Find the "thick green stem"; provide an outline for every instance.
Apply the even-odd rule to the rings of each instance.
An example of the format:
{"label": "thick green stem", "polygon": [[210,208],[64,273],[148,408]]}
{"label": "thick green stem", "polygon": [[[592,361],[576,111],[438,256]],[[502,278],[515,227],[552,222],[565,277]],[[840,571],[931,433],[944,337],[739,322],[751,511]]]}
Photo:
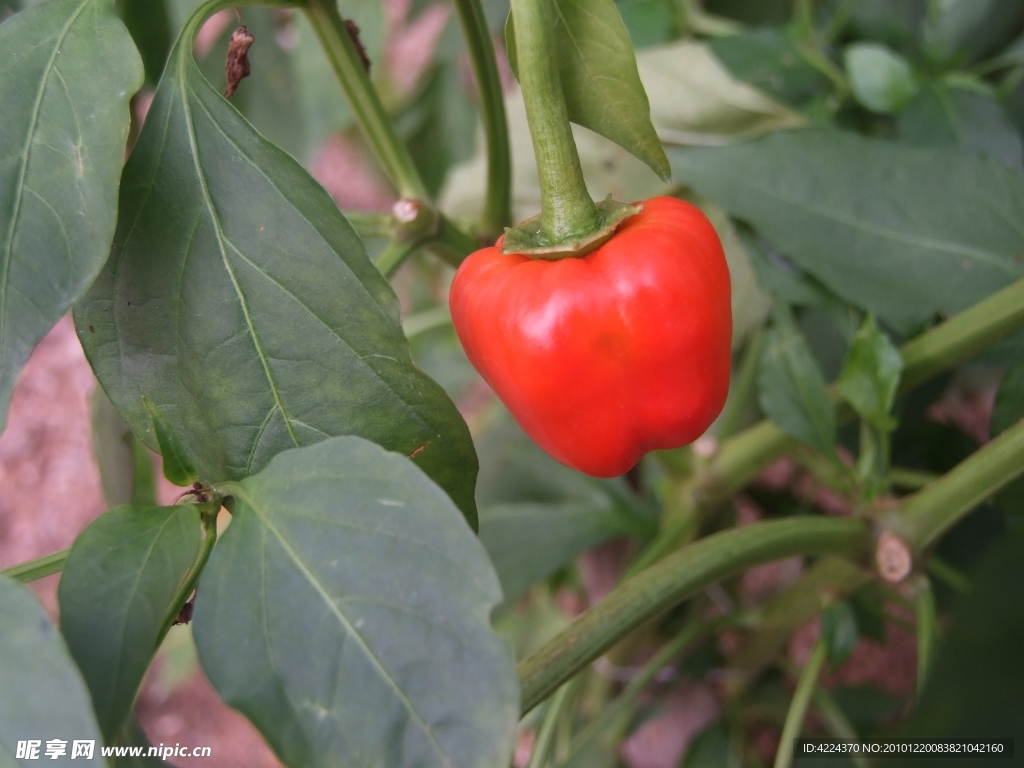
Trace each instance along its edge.
{"label": "thick green stem", "polygon": [[637,626],[703,588],[755,565],[795,555],[839,553],[858,558],[870,549],[870,534],[863,520],[804,517],[753,524],[712,535],[683,548],[612,590],[600,603],[581,614],[564,630],[519,665],[523,713],[527,712]]}
{"label": "thick green stem", "polygon": [[0,571],[0,576],[5,576],[21,583],[27,583],[62,571],[68,556],[70,549],[65,549]]}
{"label": "thick green stem", "polygon": [[384,107],[371,81],[361,58],[337,9],[336,0],[305,0],[303,7],[329,61],[334,69],[368,144],[386,174],[402,197],[427,199],[425,187],[406,148],[399,138],[392,121]]}
{"label": "thick green stem", "polygon": [[828,641],[823,637],[819,637],[801,673],[784,723],[773,768],[789,768],[792,763],[794,742],[801,730],[811,698],[814,692],[820,672],[828,655]]}
{"label": "thick green stem", "polygon": [[541,232],[552,243],[566,242],[597,229],[600,223],[596,207],[586,188],[578,153],[572,134],[565,99],[562,91],[556,58],[553,54],[555,14],[550,0],[512,0],[511,6],[514,25],[519,73],[538,169],[541,194]]}
{"label": "thick green stem", "polygon": [[892,519],[892,530],[904,539],[914,553],[919,553],[933,543],[966,514],[1014,479],[1024,471],[1024,419],[988,443],[939,479],[903,501],[901,512]]}
{"label": "thick green stem", "polygon": [[487,189],[481,223],[482,232],[492,238],[498,237],[511,222],[511,154],[502,87],[490,33],[480,0],[455,0],[455,5],[469,52],[470,62],[478,88],[482,121],[487,144],[488,170]]}
{"label": "thick green stem", "polygon": [[[967,360],[997,342],[1024,328],[1024,280],[1019,280],[905,344],[900,350],[904,365],[900,386],[900,391],[907,391],[940,372]],[[705,502],[715,502],[729,498],[749,481],[766,465],[783,457],[797,442],[767,419],[751,427],[724,442],[710,465],[698,491],[698,498]],[[846,420],[853,415],[850,409],[838,403],[838,397],[832,387],[833,402],[837,404],[839,421]]]}

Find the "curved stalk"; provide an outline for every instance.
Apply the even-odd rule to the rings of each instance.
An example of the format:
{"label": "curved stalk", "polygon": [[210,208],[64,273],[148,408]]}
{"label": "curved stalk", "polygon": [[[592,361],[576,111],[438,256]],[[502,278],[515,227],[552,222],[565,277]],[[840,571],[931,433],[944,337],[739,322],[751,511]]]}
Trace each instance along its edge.
{"label": "curved stalk", "polygon": [[712,535],[683,548],[615,588],[597,605],[583,612],[563,631],[519,664],[523,713],[529,711],[635,627],[703,588],[755,565],[795,555],[838,553],[854,557],[862,556],[870,550],[870,532],[864,520],[815,517],[803,517],[753,524]]}
{"label": "curved stalk", "polygon": [[516,33],[516,47],[520,79],[538,170],[541,194],[541,232],[550,243],[562,243],[596,230],[599,224],[597,209],[586,188],[578,153],[572,134],[556,60],[553,55],[555,16],[550,0],[512,0],[511,7]]}
{"label": "curved stalk", "polygon": [[221,496],[215,495],[212,501],[197,505],[200,511],[202,526],[199,551],[189,570],[179,585],[178,589],[171,603],[160,633],[157,639],[157,646],[161,642],[175,621],[181,609],[193,591],[211,553],[217,538],[217,518],[222,502]]}
{"label": "curved stalk", "polygon": [[382,168],[401,196],[408,198],[427,199],[426,189],[406,148],[399,138],[392,121],[384,107],[371,81],[358,52],[338,12],[335,0],[306,0],[301,4],[320,42],[328,60],[334,69],[367,142]]}
{"label": "curved stalk", "polygon": [[789,768],[792,763],[794,742],[801,730],[811,698],[816,686],[817,680],[828,654],[828,642],[822,635],[815,644],[810,656],[801,673],[784,723],[773,768]]}
{"label": "curved stalk", "polygon": [[62,571],[68,556],[70,549],[66,549],[1,570],[0,575],[24,584]]}
{"label": "curved stalk", "polygon": [[385,277],[391,277],[410,255],[420,247],[420,243],[413,240],[391,240],[377,258],[374,264]]}
{"label": "curved stalk", "polygon": [[471,66],[478,89],[481,115],[487,146],[487,189],[481,223],[482,232],[492,238],[498,237],[511,222],[511,154],[502,87],[490,34],[480,0],[455,0],[455,6],[468,48]]}
{"label": "curved stalk", "polygon": [[967,513],[1024,472],[1024,420],[1021,420],[967,458],[945,475],[903,501],[901,510],[892,520],[891,529],[903,538],[916,555],[933,543]]}

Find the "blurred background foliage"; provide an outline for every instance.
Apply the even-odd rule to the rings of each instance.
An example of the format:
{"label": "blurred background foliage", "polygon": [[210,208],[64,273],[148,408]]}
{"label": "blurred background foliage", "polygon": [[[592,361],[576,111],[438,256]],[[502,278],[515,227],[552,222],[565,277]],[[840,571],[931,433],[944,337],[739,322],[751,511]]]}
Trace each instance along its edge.
{"label": "blurred background foliage", "polygon": [[[654,122],[673,166],[669,185],[625,151],[583,127],[574,128],[588,185],[595,198],[642,199],[660,194],[680,195],[703,207],[723,239],[734,283],[736,383],[726,413],[693,452],[646,460],[629,476],[606,482],[587,478],[552,461],[523,434],[468,364],[449,324],[444,302],[452,271],[420,253],[394,278],[417,363],[448,391],[470,423],[480,458],[480,533],[500,576],[506,599],[495,620],[522,656],[566,624],[571,614],[602,596],[671,512],[675,490],[671,469],[765,415],[801,441],[802,447],[700,521],[700,534],[758,519],[815,514],[847,514],[861,499],[848,470],[862,439],[856,425],[836,425],[825,385],[847,372],[849,350],[869,314],[877,320],[880,340],[895,345],[1024,275],[1024,0],[615,0],[635,47]],[[834,603],[820,629],[832,633],[833,667],[813,701],[807,734],[1024,737],[1021,588],[1024,584],[1024,481],[1016,482],[963,520],[936,547],[929,566],[943,638],[919,706],[916,702],[913,593],[847,574],[845,601],[828,596],[835,563],[805,559],[734,578],[681,606],[616,649],[574,691],[577,706],[555,736],[557,765],[718,766],[770,764],[793,688],[825,603]],[[340,11],[358,25],[373,77],[431,193],[456,221],[473,222],[484,200],[485,160],[472,80],[457,20],[445,0],[339,0]],[[231,101],[265,135],[312,169],[347,212],[386,214],[394,196],[372,165],[332,71],[299,13],[247,7],[242,18],[255,36],[251,75]],[[891,496],[912,491],[1024,416],[1024,334],[1017,335],[955,370],[881,405],[891,437]],[[574,750],[574,732],[622,688],[657,647],[711,605],[737,622],[677,657],[582,751]],[[514,217],[519,221],[539,211],[539,191],[524,107],[502,49],[508,0],[483,0],[505,81],[513,160]],[[198,0],[119,0],[120,11],[143,55],[150,94],[174,38]],[[203,29],[196,51],[206,77],[220,88],[227,37],[237,21],[224,11]],[[167,686],[194,662],[187,641],[174,634],[165,651]],[[342,142],[344,173],[332,172],[331,144]],[[29,2],[0,0],[0,18]],[[541,714],[536,712],[523,723],[527,742]],[[409,49],[397,56],[392,43],[401,36]],[[145,92],[135,100],[138,119],[144,117]],[[385,244],[370,234],[371,256]],[[743,666],[754,654],[756,675]]]}

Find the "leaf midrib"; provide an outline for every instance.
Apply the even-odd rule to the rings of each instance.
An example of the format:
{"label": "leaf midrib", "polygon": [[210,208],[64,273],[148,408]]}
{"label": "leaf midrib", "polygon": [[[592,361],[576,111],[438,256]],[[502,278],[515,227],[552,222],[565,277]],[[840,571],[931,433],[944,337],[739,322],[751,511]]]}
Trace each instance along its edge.
{"label": "leaf midrib", "polygon": [[264,529],[272,534],[286,554],[338,621],[346,633],[362,651],[364,655],[425,735],[439,757],[447,768],[455,768],[448,756],[436,739],[430,727],[418,712],[413,704],[388,671],[381,660],[373,653],[366,641],[358,632],[353,624],[340,609],[330,595],[308,568],[284,536],[271,521],[268,514],[255,500],[242,483],[232,483],[232,493],[242,500],[254,513],[259,519]]}
{"label": "leaf midrib", "polygon": [[222,260],[237,296],[256,352],[259,358],[273,396],[292,442],[296,447],[300,446],[289,417],[284,407],[278,387],[269,366],[269,362],[256,332],[246,298],[228,260],[225,245],[226,241],[219,218],[210,194],[206,178],[199,162],[198,145],[192,114],[186,91],[186,77],[187,57],[191,55],[189,48],[182,46],[178,52],[178,75],[179,89],[196,177],[202,192],[204,204],[208,211],[214,228]]}

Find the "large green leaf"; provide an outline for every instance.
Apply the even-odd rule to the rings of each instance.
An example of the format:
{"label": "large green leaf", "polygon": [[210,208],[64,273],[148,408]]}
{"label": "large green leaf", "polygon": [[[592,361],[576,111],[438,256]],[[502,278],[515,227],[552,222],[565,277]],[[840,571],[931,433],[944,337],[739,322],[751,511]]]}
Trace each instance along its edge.
{"label": "large green leaf", "polygon": [[340,437],[278,455],[260,474],[223,486],[232,497],[233,521],[215,549],[198,588],[193,630],[202,665],[223,699],[251,718],[283,761],[292,767],[347,766],[505,768],[510,758],[518,712],[517,680],[510,650],[491,630],[488,616],[502,594],[483,548],[448,498],[408,460],[356,437]]}
{"label": "large green leaf", "polygon": [[78,765],[69,761],[74,740],[94,740],[94,755],[98,757],[103,741],[90,706],[89,693],[60,635],[50,622],[43,608],[33,594],[8,578],[0,576],[0,677],[0,765],[6,767],[26,764],[15,760],[19,741],[35,740],[39,749],[38,757],[44,759],[45,740],[58,738],[67,741],[67,754],[59,765]]}
{"label": "large green leaf", "polygon": [[96,715],[106,740],[110,742],[124,728],[141,681],[171,620],[179,610],[182,585],[203,549],[204,530],[198,509],[193,504],[170,507],[116,507],[93,522],[78,536],[69,554],[58,589],[61,631],[89,686]]}
{"label": "large green leaf", "polygon": [[781,304],[775,309],[773,326],[769,331],[758,374],[758,387],[759,401],[763,412],[785,432],[826,454],[833,454],[836,428],[833,408],[830,402],[822,373],[787,307]]}
{"label": "large green leaf", "polygon": [[[639,74],[631,40],[613,0],[552,0],[556,17],[552,55],[557,59],[560,78],[570,120],[608,138],[644,162],[663,179],[668,180],[672,170],[650,118],[650,104]],[[518,72],[514,28],[510,14],[506,28],[506,46],[513,71]]]}
{"label": "large green leaf", "polygon": [[117,211],[117,190],[129,125],[129,98],[142,84],[143,68],[130,36],[114,11],[112,0],[53,0],[9,17],[0,27],[0,352],[0,428],[4,424],[13,386],[33,347],[88,288],[108,256]]}
{"label": "large green leaf", "polygon": [[983,152],[1013,169],[1020,170],[1024,159],[1021,135],[1011,122],[1003,106],[990,96],[971,90],[949,87],[938,82],[926,86],[910,103],[899,118],[897,126],[899,138],[909,142],[934,145],[956,145]]}
{"label": "large green leaf", "polygon": [[142,398],[148,396],[171,424],[204,481],[239,479],[260,469],[278,452],[341,434],[356,434],[410,456],[441,485],[472,520],[476,512],[473,494],[477,464],[468,429],[444,391],[415,367],[399,323],[397,297],[370,261],[358,237],[329,196],[292,158],[260,137],[202,77],[191,55],[191,39],[199,22],[193,20],[177,44],[123,178],[123,207],[112,257],[90,294],[76,307],[76,325],[86,353],[106,391],[136,433],[152,447],[156,446]]}
{"label": "large green leaf", "polygon": [[931,320],[936,313],[956,313],[1024,274],[1024,222],[1024,176],[981,156],[948,148],[914,147],[837,131],[780,132],[745,144],[712,149],[674,149],[671,153],[675,177],[749,222],[781,252],[844,299],[871,310],[901,331],[912,331]]}

